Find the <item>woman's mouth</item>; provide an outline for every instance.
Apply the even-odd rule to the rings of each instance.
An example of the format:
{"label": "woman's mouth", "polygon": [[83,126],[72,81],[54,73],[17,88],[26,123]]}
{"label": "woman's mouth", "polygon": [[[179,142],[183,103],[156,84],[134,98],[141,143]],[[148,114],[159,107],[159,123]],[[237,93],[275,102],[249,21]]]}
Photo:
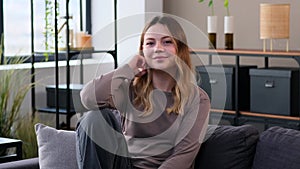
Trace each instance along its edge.
{"label": "woman's mouth", "polygon": [[152,58],[155,60],[160,60],[168,58],[167,56],[156,56]]}

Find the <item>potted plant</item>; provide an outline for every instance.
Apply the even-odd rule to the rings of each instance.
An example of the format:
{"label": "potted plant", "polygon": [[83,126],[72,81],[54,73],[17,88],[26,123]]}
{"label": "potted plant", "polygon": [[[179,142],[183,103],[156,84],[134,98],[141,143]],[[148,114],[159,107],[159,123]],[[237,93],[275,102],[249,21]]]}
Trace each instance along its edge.
{"label": "potted plant", "polygon": [[230,50],[234,49],[233,48],[234,38],[233,34],[234,36],[234,17],[230,15],[229,8],[229,0],[224,0],[224,6],[226,10],[226,14],[228,15],[224,16],[224,26],[225,42],[225,49]]}
{"label": "potted plant", "polygon": [[[209,43],[209,48],[212,49],[216,49],[217,37],[217,17],[214,12],[214,2],[213,0],[209,0],[208,6],[211,10],[211,15],[209,16],[207,16],[207,28]],[[203,0],[198,0],[199,3],[203,3],[205,1]]]}
{"label": "potted plant", "polygon": [[[45,61],[48,61],[50,55],[54,54],[55,45],[63,44],[62,37],[62,35],[58,35],[58,44],[55,44],[55,28],[54,30],[55,22],[55,18],[59,19],[60,17],[60,5],[61,1],[58,0],[55,5],[55,2],[52,0],[45,0],[45,11],[44,22],[45,22],[43,34],[44,36],[44,44],[45,50],[44,54],[45,58]],[[55,12],[55,7],[56,5],[56,15]]]}
{"label": "potted plant", "polygon": [[[36,122],[38,118],[31,115],[31,113],[27,113],[23,112],[22,106],[23,102],[26,98],[27,93],[29,92],[31,88],[34,84],[30,82],[31,76],[29,75],[29,71],[25,71],[21,69],[14,68],[13,66],[18,64],[25,63],[23,62],[29,58],[19,57],[13,57],[9,59],[5,57],[3,61],[0,61],[2,66],[5,68],[0,71],[0,79],[1,83],[0,88],[0,137],[15,138],[19,139],[23,141],[23,158],[27,158],[37,156],[37,148],[34,128],[33,127]],[[8,149],[0,149],[0,155],[9,155]],[[0,55],[2,54],[3,44],[3,34],[0,41]]]}

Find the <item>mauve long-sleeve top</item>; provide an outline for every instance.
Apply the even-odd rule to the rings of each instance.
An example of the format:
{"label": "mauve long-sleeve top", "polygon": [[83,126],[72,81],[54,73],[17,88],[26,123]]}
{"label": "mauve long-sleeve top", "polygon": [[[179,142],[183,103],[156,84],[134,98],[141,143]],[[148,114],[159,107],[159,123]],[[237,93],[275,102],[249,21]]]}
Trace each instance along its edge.
{"label": "mauve long-sleeve top", "polygon": [[192,169],[194,160],[198,152],[206,131],[210,106],[210,101],[208,96],[202,89],[193,84],[193,91],[189,96],[188,100],[184,108],[184,114],[180,115],[173,113],[166,113],[166,108],[173,104],[173,94],[156,89],[153,92],[154,109],[151,115],[142,116],[143,107],[137,107],[133,105],[134,94],[132,88],[132,81],[134,78],[134,71],[126,64],[113,71],[98,77],[87,83],[81,91],[81,100],[83,105],[88,109],[94,109],[100,107],[109,107],[117,109],[122,113],[124,119],[122,122],[123,134],[126,140],[128,146],[128,150],[134,166],[138,168],[157,169]]}

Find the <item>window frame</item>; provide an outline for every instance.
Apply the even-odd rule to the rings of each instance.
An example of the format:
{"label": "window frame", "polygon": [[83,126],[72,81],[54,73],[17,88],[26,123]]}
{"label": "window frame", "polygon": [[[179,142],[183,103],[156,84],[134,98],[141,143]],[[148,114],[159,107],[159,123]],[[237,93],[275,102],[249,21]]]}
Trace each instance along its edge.
{"label": "window frame", "polygon": [[[79,0],[79,6],[80,12],[79,10],[80,24],[80,30],[83,30],[83,17],[85,17],[85,28],[88,33],[92,33],[91,26],[91,0],[86,0],[85,3],[85,10],[83,10],[83,4],[82,0]],[[3,64],[4,58],[7,57],[28,57],[27,61],[24,62],[31,62],[33,53],[35,53],[34,50],[34,36],[33,19],[34,15],[33,10],[33,4],[35,0],[29,0],[31,4],[31,9],[29,9],[31,14],[31,24],[30,22],[31,28],[31,53],[32,53],[31,56],[18,55],[14,56],[5,56],[3,53],[5,52],[2,52],[1,57],[0,63]],[[4,19],[3,0],[0,0],[0,35],[4,34]],[[45,57],[40,53],[36,53],[38,54],[34,54],[34,62],[45,62]],[[53,53],[49,53],[49,57],[48,61],[54,61],[55,59],[55,54]],[[59,57],[59,60],[67,60],[63,57]],[[5,46],[4,45],[0,47],[2,47],[2,51],[4,51],[5,50]],[[73,59],[77,59],[75,58],[70,58]],[[85,13],[82,12],[85,11]]]}

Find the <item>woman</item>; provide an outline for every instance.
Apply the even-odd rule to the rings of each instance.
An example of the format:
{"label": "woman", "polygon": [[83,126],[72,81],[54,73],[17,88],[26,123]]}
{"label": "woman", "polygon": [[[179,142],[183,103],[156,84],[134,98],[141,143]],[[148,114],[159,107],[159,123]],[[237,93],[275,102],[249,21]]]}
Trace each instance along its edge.
{"label": "woman", "polygon": [[[129,63],[109,73],[96,78],[87,84],[81,92],[82,103],[87,109],[99,110],[87,113],[79,122],[77,126],[78,162],[80,168],[112,168],[183,169],[193,168],[193,163],[205,134],[210,106],[210,102],[206,93],[196,85],[195,77],[185,34],[179,23],[171,17],[164,16],[162,17],[154,17],[145,27],[141,35],[140,44],[140,53],[132,58]],[[121,121],[118,117],[117,112],[121,113]]]}

